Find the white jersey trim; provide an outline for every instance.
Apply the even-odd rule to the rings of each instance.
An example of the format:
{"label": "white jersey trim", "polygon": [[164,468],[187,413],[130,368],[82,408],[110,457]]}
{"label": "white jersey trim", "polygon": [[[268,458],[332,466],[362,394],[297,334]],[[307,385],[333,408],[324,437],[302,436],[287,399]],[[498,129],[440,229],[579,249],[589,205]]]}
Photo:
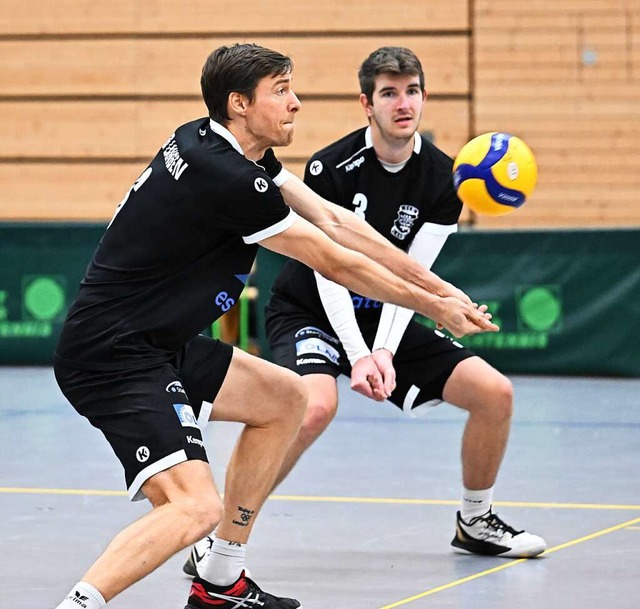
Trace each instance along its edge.
{"label": "white jersey trim", "polygon": [[447,225],[425,222],[421,227],[419,232],[423,232],[432,234],[437,235],[445,235],[447,236],[454,233],[458,231],[458,224]]}
{"label": "white jersey trim", "polygon": [[299,217],[294,210],[290,209],[289,214],[284,219],[269,227],[261,230],[251,235],[242,237],[244,242],[247,244],[253,244],[262,240],[280,233],[290,228]]}
{"label": "white jersey trim", "polygon": [[372,127],[368,126],[365,132],[365,146],[360,149],[353,154],[345,160],[337,165],[336,164],[336,169],[338,169],[344,165],[348,163],[355,157],[360,154],[367,149],[373,147],[373,144],[371,134],[371,128]]}
{"label": "white jersey trim", "polygon": [[154,475],[178,464],[188,460],[186,453],[183,448],[153,463],[139,472],[128,489],[128,493],[131,501],[138,501],[147,498],[141,490],[143,484]]}
{"label": "white jersey trim", "polygon": [[233,147],[237,151],[244,156],[244,153],[240,145],[234,135],[230,131],[220,124],[210,119],[210,126],[213,132],[219,135],[228,141]]}

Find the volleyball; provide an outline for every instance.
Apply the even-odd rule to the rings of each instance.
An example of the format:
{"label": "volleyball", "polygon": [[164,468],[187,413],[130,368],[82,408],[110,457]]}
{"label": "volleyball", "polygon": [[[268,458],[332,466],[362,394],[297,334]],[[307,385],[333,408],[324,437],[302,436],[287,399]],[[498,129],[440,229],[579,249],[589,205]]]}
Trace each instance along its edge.
{"label": "volleyball", "polygon": [[531,150],[523,140],[507,133],[493,132],[477,136],[464,145],[455,159],[453,170],[453,183],[460,200],[472,210],[480,214],[498,216],[510,213],[521,206],[532,193],[536,185],[538,172],[536,160]]}

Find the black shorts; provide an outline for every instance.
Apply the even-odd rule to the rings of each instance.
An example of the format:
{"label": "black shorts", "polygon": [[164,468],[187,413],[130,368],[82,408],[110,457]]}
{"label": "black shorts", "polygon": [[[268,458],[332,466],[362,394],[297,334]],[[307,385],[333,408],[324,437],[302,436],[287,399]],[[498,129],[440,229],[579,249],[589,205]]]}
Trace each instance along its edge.
{"label": "black shorts", "polygon": [[102,431],[124,468],[127,487],[131,500],[144,499],[141,487],[150,477],[181,462],[193,459],[207,461],[201,430],[208,421],[213,401],[222,385],[231,361],[233,349],[230,345],[199,335],[188,343],[170,362],[149,368],[112,372],[79,370],[57,362],[54,367],[55,376],[64,395],[79,413],[87,418],[93,426]]}
{"label": "black shorts", "polygon": [[[397,385],[389,400],[408,414],[416,415],[442,402],[442,391],[447,380],[459,362],[473,356],[473,352],[438,331],[430,329],[413,319],[407,327],[393,360]],[[328,322],[302,310],[291,307],[290,303],[280,310],[278,300],[273,297],[267,307],[266,324],[266,333],[275,362],[300,374],[327,374],[337,378],[340,374],[351,375],[351,367],[342,345]],[[359,320],[360,329],[367,346],[372,346],[377,330],[377,318],[368,324]]]}

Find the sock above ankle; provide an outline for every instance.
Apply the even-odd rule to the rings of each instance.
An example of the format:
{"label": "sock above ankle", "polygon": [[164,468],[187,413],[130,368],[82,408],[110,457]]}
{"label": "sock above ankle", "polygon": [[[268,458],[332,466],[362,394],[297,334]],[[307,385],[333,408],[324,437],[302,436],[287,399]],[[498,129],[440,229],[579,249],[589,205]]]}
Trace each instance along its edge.
{"label": "sock above ankle", "polygon": [[107,604],[100,592],[90,584],[81,581],[73,587],[65,599],[60,603],[56,609],[100,609]]}
{"label": "sock above ankle", "polygon": [[228,585],[234,583],[240,576],[245,566],[246,544],[242,544],[221,539],[215,536],[209,558],[202,570],[201,578],[215,585],[222,586]]}
{"label": "sock above ankle", "polygon": [[463,520],[467,522],[471,519],[484,514],[491,509],[493,493],[493,487],[481,490],[471,490],[463,487],[463,490],[460,513]]}

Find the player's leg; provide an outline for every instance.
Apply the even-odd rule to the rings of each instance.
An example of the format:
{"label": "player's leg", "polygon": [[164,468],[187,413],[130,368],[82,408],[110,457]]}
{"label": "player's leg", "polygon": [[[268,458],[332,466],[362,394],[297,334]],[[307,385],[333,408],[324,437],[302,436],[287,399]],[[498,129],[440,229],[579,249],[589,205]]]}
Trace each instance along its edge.
{"label": "player's leg", "polygon": [[463,491],[461,509],[457,515],[456,535],[451,543],[456,551],[510,557],[535,557],[546,549],[546,542],[540,537],[509,526],[492,511],[493,489],[507,445],[513,408],[513,390],[511,381],[478,356],[463,360],[455,366],[443,389],[443,396],[446,401],[468,411],[469,415],[463,435],[462,444]]}
{"label": "player's leg", "polygon": [[285,458],[274,485],[274,488],[282,482],[290,472],[303,454],[325,430],[334,418],[337,411],[338,401],[338,395],[336,379],[330,374],[316,374],[303,375],[302,380],[307,390],[308,398],[307,407],[301,427]]}
{"label": "player's leg", "polygon": [[464,486],[468,489],[486,489],[494,485],[507,445],[513,408],[513,389],[510,381],[481,358],[474,356],[459,362],[452,371],[443,389],[443,399],[447,402],[468,411],[469,415],[463,435],[461,455]]}
{"label": "player's leg", "polygon": [[[210,420],[241,422],[245,424],[236,445],[227,470],[224,501],[225,509],[223,518],[215,533],[191,562],[196,575],[189,598],[189,609],[213,605],[222,608],[239,606],[233,603],[257,602],[266,609],[298,607],[297,601],[272,596],[259,589],[244,573],[244,559],[248,538],[258,513],[272,488],[285,455],[299,428],[306,404],[306,392],[298,376],[289,371],[233,348],[233,354],[227,374],[212,404]],[[191,399],[198,403],[210,400],[209,380],[215,372],[207,367],[207,353],[213,344],[210,340],[199,337],[191,343],[181,370],[185,380],[185,388]]]}
{"label": "player's leg", "polygon": [[[456,550],[474,553],[509,556],[532,556],[541,553],[547,547],[543,539],[508,526],[491,511],[493,488],[508,440],[513,403],[513,391],[510,381],[487,363],[456,342],[413,321],[408,327],[394,360],[397,376],[397,387],[390,400],[411,415],[444,400],[470,412],[462,439],[463,492],[460,511],[457,516],[457,533],[452,544]],[[469,528],[466,522],[475,522],[476,526]],[[502,543],[488,543],[489,537]]]}
{"label": "player's leg", "polygon": [[177,552],[195,542],[214,527],[222,516],[222,503],[214,486],[209,465],[203,461],[185,461],[155,475],[142,486],[142,490],[152,503],[154,509],[119,533],[110,543],[105,551],[81,579],[100,591],[106,602],[152,572]]}
{"label": "player's leg", "polygon": [[103,432],[124,467],[128,490],[132,499],[150,498],[154,510],[118,534],[61,605],[61,609],[77,607],[78,599],[89,609],[96,609],[129,586],[154,570],[177,551],[187,546],[216,524],[222,514],[222,503],[215,487],[193,411],[184,394],[178,399],[169,391],[179,380],[172,365],[166,364],[156,368],[108,373],[87,372],[56,366],[56,376],[63,392],[78,411]]}

